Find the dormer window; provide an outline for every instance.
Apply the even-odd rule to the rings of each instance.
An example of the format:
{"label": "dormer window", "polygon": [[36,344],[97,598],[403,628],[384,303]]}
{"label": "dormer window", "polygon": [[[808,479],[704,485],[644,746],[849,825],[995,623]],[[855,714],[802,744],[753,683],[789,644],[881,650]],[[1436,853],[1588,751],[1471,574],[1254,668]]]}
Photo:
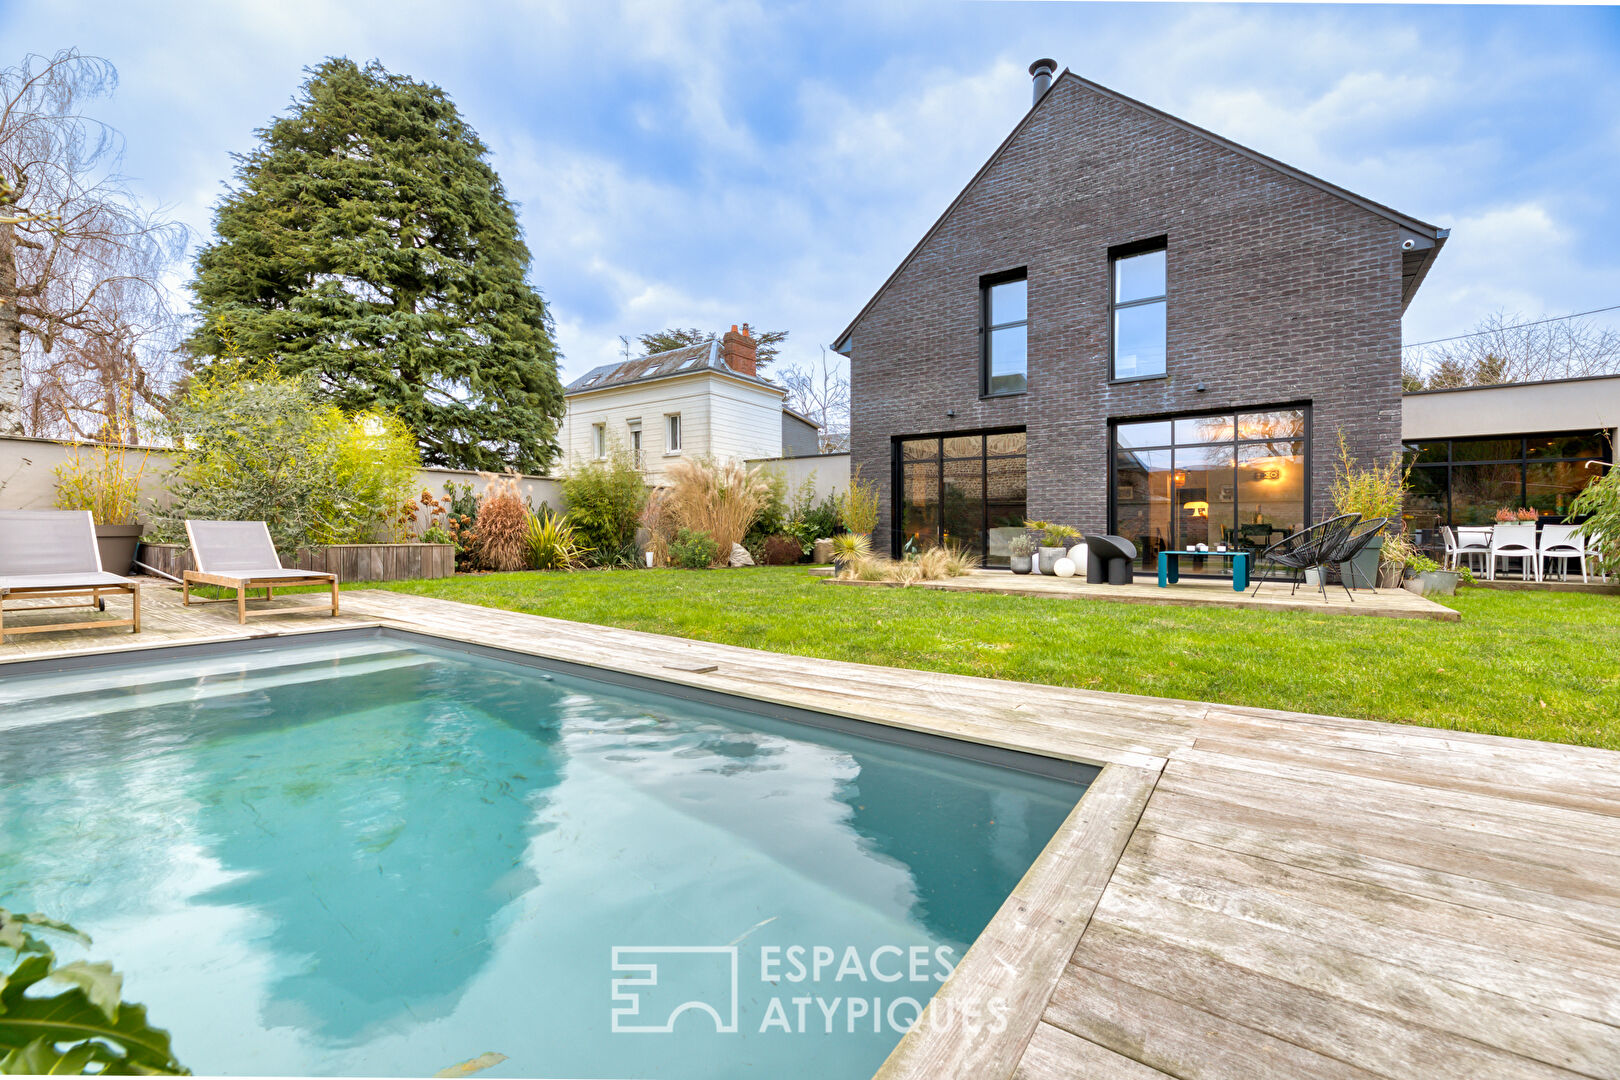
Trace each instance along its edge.
{"label": "dormer window", "polygon": [[1167,306],[1165,242],[1162,238],[1114,250],[1111,254],[1112,270],[1112,358],[1111,377],[1116,380],[1126,380],[1163,377],[1166,372],[1166,310]]}
{"label": "dormer window", "polygon": [[1024,393],[1027,387],[1027,271],[1021,269],[981,279],[981,395],[988,396]]}

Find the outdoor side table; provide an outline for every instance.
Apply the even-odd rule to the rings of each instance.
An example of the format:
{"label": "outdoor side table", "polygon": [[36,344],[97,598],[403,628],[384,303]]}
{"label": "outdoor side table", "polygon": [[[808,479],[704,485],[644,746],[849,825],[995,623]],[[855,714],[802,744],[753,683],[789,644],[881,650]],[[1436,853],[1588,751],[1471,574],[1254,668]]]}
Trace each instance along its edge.
{"label": "outdoor side table", "polygon": [[1158,585],[1162,588],[1179,581],[1179,557],[1184,556],[1202,558],[1227,558],[1232,560],[1232,578],[1234,591],[1241,592],[1247,588],[1252,562],[1252,553],[1245,551],[1216,551],[1160,551],[1158,555]]}

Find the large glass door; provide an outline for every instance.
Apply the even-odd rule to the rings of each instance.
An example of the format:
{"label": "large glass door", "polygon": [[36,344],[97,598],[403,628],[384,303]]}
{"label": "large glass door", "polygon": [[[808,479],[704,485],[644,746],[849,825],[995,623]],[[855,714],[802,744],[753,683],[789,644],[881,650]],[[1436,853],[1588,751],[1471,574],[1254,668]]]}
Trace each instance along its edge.
{"label": "large glass door", "polygon": [[913,554],[946,543],[978,553],[987,567],[1007,567],[1009,558],[1008,541],[1021,530],[1027,503],[1025,432],[980,432],[897,439],[895,555]]}
{"label": "large glass door", "polygon": [[[1113,489],[1110,530],[1136,544],[1141,570],[1154,569],[1159,550],[1188,550],[1200,544],[1257,551],[1306,525],[1308,483],[1306,444],[1308,418],[1306,409],[1292,408],[1116,424],[1113,436]],[[1190,571],[1230,575],[1230,561],[1222,559],[1189,567]]]}

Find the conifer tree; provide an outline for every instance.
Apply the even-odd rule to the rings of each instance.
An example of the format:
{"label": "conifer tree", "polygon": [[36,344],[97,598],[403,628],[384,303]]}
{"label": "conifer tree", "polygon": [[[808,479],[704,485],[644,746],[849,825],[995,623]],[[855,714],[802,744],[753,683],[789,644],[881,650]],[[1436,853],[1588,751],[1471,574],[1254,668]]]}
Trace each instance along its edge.
{"label": "conifer tree", "polygon": [[202,320],[187,344],[196,364],[205,365],[226,355],[228,339],[240,361],[274,360],[282,374],[313,372],[323,393],[347,412],[381,407],[395,412],[419,439],[424,465],[542,472],[556,456],[556,430],[564,409],[551,316],[541,295],[525,281],[530,254],[487,149],[441,88],[337,57],[312,69],[291,111],[256,132],[260,143],[236,159],[235,182],[215,211],[215,239],[199,253],[192,288]]}

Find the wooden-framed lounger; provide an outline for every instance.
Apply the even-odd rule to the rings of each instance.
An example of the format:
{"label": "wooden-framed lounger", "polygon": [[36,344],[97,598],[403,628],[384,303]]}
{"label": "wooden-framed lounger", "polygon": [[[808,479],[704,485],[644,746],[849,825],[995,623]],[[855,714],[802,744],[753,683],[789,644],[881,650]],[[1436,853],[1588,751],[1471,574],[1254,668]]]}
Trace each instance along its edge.
{"label": "wooden-framed lounger", "polygon": [[266,600],[272,599],[274,588],[327,583],[330,589],[330,615],[339,615],[339,582],[335,574],[282,567],[265,522],[240,522],[187,520],[186,525],[195,569],[183,571],[182,605],[228,602],[233,598],[218,600],[193,599],[189,590],[195,585],[209,585],[234,590],[238,622],[245,623],[248,618],[268,615],[313,614],[327,611],[327,604],[249,611],[247,607],[248,591],[263,588]]}
{"label": "wooden-framed lounger", "polygon": [[[135,634],[140,632],[140,583],[102,570],[93,517],[88,511],[33,510],[27,511],[0,511],[0,644],[9,635],[129,626]],[[106,610],[106,596],[128,594],[132,601],[132,614],[128,620],[105,620],[6,627],[4,604],[9,600],[25,599],[78,600],[82,603],[32,606],[11,611],[85,607]]]}

